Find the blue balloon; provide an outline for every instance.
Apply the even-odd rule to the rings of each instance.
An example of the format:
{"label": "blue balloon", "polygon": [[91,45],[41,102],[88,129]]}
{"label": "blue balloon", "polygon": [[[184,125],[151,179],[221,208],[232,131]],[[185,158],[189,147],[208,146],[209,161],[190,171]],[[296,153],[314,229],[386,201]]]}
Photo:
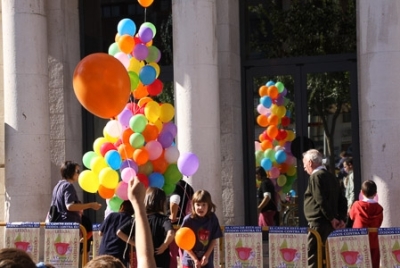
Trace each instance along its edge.
{"label": "blue balloon", "polygon": [[268,87],[274,85],[276,85],[274,84],[276,83],[271,80],[267,82],[266,85]]}
{"label": "blue balloon", "polygon": [[277,163],[280,164],[286,161],[287,156],[285,151],[281,150],[278,150],[275,154],[275,158]]}
{"label": "blue balloon", "polygon": [[122,163],[122,160],[120,155],[118,151],[114,150],[111,150],[107,152],[104,158],[105,158],[106,163],[114,170],[118,170],[120,167]]}
{"label": "blue balloon", "polygon": [[263,158],[261,161],[261,165],[265,171],[267,171],[271,170],[272,166],[272,162],[271,160],[267,158]]}
{"label": "blue balloon", "polygon": [[131,36],[134,36],[136,32],[136,25],[131,19],[125,18],[126,19],[122,19],[118,24],[117,28],[119,35],[123,36],[121,35],[127,34]]}
{"label": "blue balloon", "polygon": [[155,172],[154,172],[148,176],[149,181],[149,186],[152,187],[156,187],[162,189],[162,188],[164,185],[165,179],[164,181],[164,176],[162,174]]}
{"label": "blue balloon", "polygon": [[143,84],[144,85],[149,85],[153,83],[156,78],[156,71],[154,67],[150,65],[145,65],[147,66],[142,67],[139,73],[139,78]]}
{"label": "blue balloon", "polygon": [[268,96],[264,96],[260,98],[260,103],[266,108],[270,108],[272,104],[272,99]]}

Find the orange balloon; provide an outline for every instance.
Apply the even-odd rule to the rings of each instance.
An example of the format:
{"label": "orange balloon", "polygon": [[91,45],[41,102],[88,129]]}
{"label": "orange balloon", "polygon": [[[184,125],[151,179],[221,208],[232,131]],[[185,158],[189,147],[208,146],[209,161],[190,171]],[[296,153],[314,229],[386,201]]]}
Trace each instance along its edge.
{"label": "orange balloon", "polygon": [[147,142],[154,140],[158,137],[159,132],[157,126],[156,126],[152,124],[147,124],[145,128],[141,133],[145,139],[146,143]]}
{"label": "orange balloon", "polygon": [[148,93],[146,85],[145,87],[140,81],[137,87],[133,92],[133,95],[135,99],[140,99],[145,97],[148,96]]}
{"label": "orange balloon", "polygon": [[139,148],[141,149],[136,149],[133,154],[133,159],[139,166],[144,164],[148,161],[149,157],[149,156],[148,152],[144,149],[143,149]]}
{"label": "orange balloon", "polygon": [[261,86],[259,89],[259,93],[260,97],[267,96],[268,94],[268,87],[266,86]]}
{"label": "orange balloon", "polygon": [[272,142],[269,140],[263,140],[261,143],[261,149],[264,151],[268,149],[271,149],[273,146]]}
{"label": "orange balloon", "polygon": [[145,106],[148,102],[152,101],[154,100],[150,97],[145,97],[141,98],[138,102],[138,105],[140,108]]}
{"label": "orange balloon", "polygon": [[113,197],[114,195],[115,189],[111,189],[107,188],[100,184],[99,187],[98,192],[101,197],[105,199],[109,199]]}
{"label": "orange balloon", "polygon": [[175,241],[179,248],[180,248],[187,251],[192,250],[194,246],[196,241],[196,237],[194,233],[190,228],[186,227],[182,227],[178,229],[175,235]]}
{"label": "orange balloon", "polygon": [[158,159],[151,161],[153,165],[153,172],[157,172],[163,174],[167,169],[169,164],[168,163],[165,159],[164,156],[164,150],[162,154]]}
{"label": "orange balloon", "polygon": [[122,142],[126,144],[130,144],[129,143],[130,136],[135,132],[132,129],[128,128],[124,130],[122,134]]}
{"label": "orange balloon", "polygon": [[277,98],[279,94],[278,89],[276,86],[272,85],[273,86],[269,86],[268,89],[268,95],[271,99],[275,99]]}
{"label": "orange balloon", "polygon": [[267,129],[267,133],[270,138],[273,139],[277,136],[278,132],[278,130],[276,126],[274,125],[270,125]]}
{"label": "orange balloon", "polygon": [[118,44],[119,49],[126,54],[127,54],[131,53],[135,45],[135,41],[134,41],[133,37],[127,34],[125,34],[120,37],[117,42]]}
{"label": "orange balloon", "polygon": [[143,7],[146,8],[150,6],[153,2],[155,0],[138,0],[139,4]]}
{"label": "orange balloon", "polygon": [[105,53],[95,53],[86,57],[79,62],[75,69],[73,77],[73,86],[75,94],[78,100],[88,111],[97,116],[106,119],[115,118],[124,108],[129,99],[130,93],[130,80],[127,72],[119,60]]}
{"label": "orange balloon", "polygon": [[262,127],[267,127],[268,125],[268,118],[264,115],[258,115],[257,120],[258,125]]}
{"label": "orange balloon", "polygon": [[118,152],[119,152],[122,159],[122,160],[126,160],[127,159],[132,158],[134,150],[133,149],[131,145],[126,143],[122,143],[122,144],[118,146]]}
{"label": "orange balloon", "polygon": [[268,120],[267,120],[269,125],[273,125],[277,126],[279,122],[279,119],[277,115],[273,114],[272,114],[268,116]]}

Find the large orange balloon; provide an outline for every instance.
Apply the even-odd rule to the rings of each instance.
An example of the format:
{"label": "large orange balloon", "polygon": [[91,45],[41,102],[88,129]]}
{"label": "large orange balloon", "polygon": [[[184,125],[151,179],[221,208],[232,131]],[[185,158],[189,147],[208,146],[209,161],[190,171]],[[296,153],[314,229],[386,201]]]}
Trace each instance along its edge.
{"label": "large orange balloon", "polygon": [[194,233],[190,228],[186,227],[182,227],[178,229],[175,235],[175,241],[179,248],[180,248],[187,251],[192,250],[194,246],[196,241],[196,237]]}
{"label": "large orange balloon", "polygon": [[130,81],[129,76],[124,66],[115,58],[105,53],[95,53],[86,57],[79,62],[75,69],[73,77],[73,87],[78,100],[88,111],[97,116],[103,118],[108,119],[116,117],[124,108],[129,99],[130,93]]}

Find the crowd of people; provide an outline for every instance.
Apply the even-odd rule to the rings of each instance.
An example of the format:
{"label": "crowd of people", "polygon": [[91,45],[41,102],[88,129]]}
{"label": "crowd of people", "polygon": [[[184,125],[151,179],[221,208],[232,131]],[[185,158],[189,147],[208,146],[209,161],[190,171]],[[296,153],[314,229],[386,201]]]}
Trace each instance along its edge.
{"label": "crowd of people", "polygon": [[[223,236],[215,211],[216,207],[212,200],[210,193],[205,190],[195,191],[185,180],[180,180],[169,199],[161,188],[146,187],[135,177],[129,183],[128,194],[129,200],[122,202],[119,211],[108,214],[100,227],[101,242],[98,256],[87,263],[85,267],[129,267],[131,246],[135,247],[137,266],[142,268],[151,267],[178,267],[178,256],[183,268],[213,267],[213,251],[216,240]],[[351,157],[342,157],[339,168],[343,177],[339,178],[327,171],[323,161],[323,155],[317,150],[311,149],[303,154],[303,165],[305,172],[309,174],[308,186],[304,194],[304,214],[310,228],[318,232],[324,245],[331,231],[342,228],[363,228],[380,227],[383,220],[383,209],[374,198],[377,192],[376,184],[371,180],[364,181],[361,188],[362,198],[356,202],[354,190],[353,162]],[[73,184],[79,179],[80,167],[76,162],[66,161],[61,168],[61,179],[53,189],[52,203],[57,209],[57,219],[51,219],[52,222],[77,222],[83,224],[83,210],[89,209],[98,210],[102,205],[96,202],[83,203],[79,200]],[[274,226],[279,224],[276,220],[279,198],[272,181],[263,167],[256,167],[256,179],[260,182],[257,193],[258,203],[258,226]],[[26,252],[15,248],[0,249],[0,268],[37,267],[54,267],[50,264],[41,263],[35,264]],[[174,224],[192,229],[195,234],[202,232],[201,236],[197,235],[196,242],[192,250],[180,250],[174,240]],[[308,267],[317,267],[317,238],[310,232],[308,238]],[[370,241],[372,268],[379,267],[379,247],[376,233],[370,233]],[[165,210],[169,207],[169,213]]]}

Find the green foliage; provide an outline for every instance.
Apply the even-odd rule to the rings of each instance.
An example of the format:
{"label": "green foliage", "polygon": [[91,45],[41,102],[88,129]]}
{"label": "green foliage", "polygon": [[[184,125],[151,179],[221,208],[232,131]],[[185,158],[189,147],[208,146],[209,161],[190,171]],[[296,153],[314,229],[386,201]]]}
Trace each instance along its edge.
{"label": "green foliage", "polygon": [[333,54],[347,53],[356,51],[356,33],[355,0],[339,1],[330,0],[298,1],[292,1],[290,7],[284,8],[281,1],[276,1],[270,0],[254,5],[249,5],[248,10],[250,19],[250,23],[256,27],[251,27],[249,39],[250,43],[249,49],[252,53],[257,52],[267,58],[279,58],[299,56],[309,56]]}

